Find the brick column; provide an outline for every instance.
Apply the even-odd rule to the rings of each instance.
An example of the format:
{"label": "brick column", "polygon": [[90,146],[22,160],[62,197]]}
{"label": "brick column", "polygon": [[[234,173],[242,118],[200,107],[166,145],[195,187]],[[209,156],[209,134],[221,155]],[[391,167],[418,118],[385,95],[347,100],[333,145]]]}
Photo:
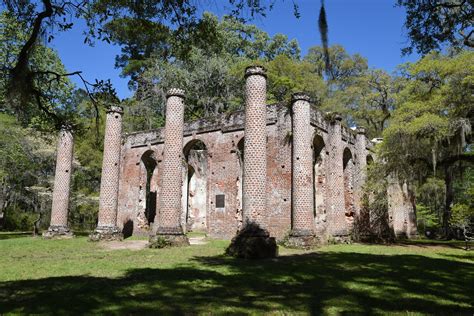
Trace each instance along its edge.
{"label": "brick column", "polygon": [[68,214],[70,191],[70,185],[72,172],[73,150],[73,145],[74,141],[71,127],[64,124],[59,133],[59,138],[57,148],[56,168],[53,194],[52,201],[51,219],[50,226],[47,231],[42,236],[46,238],[61,237],[72,237],[73,233],[69,230],[68,223]]}
{"label": "brick column", "polygon": [[329,148],[328,171],[327,185],[328,189],[328,230],[329,236],[338,239],[347,239],[349,232],[346,221],[345,214],[344,180],[343,159],[343,149],[341,129],[341,125],[342,117],[338,114],[336,114],[333,121],[329,125]]}
{"label": "brick column", "polygon": [[163,161],[162,184],[160,194],[156,235],[150,237],[150,247],[156,247],[189,245],[189,241],[183,231],[181,223],[182,204],[183,158],[183,141],[184,119],[184,90],[178,89],[170,89],[167,94],[165,129],[164,152]]}
{"label": "brick column", "polygon": [[302,93],[297,93],[292,95],[292,156],[292,229],[290,235],[289,243],[293,246],[302,247],[309,247],[315,243],[314,228],[314,210],[313,187],[313,154],[311,146],[312,144],[312,130],[310,124],[310,97]]}
{"label": "brick column", "polygon": [[123,236],[121,231],[117,225],[117,213],[118,199],[119,179],[120,167],[121,145],[122,121],[123,109],[119,106],[112,106],[107,110],[104,143],[104,147],[102,169],[99,204],[98,225],[95,231],[90,236],[90,240],[94,241],[105,240],[122,240]]}
{"label": "brick column", "polygon": [[235,257],[252,258],[259,258],[276,257],[278,249],[274,237],[269,237],[269,233],[266,229],[266,180],[267,174],[266,169],[267,165],[266,138],[267,140],[266,123],[266,70],[260,66],[251,66],[246,68],[245,73],[246,82],[245,87],[245,116],[244,139],[243,184],[242,192],[243,196],[243,224],[240,230],[227,249],[226,253]]}
{"label": "brick column", "polygon": [[265,227],[264,218],[265,218],[266,202],[266,140],[267,136],[266,129],[266,70],[262,67],[257,66],[247,67],[245,74],[246,81],[245,90],[245,119],[244,142],[244,160],[243,187],[243,217],[244,223],[254,223],[263,228]]}

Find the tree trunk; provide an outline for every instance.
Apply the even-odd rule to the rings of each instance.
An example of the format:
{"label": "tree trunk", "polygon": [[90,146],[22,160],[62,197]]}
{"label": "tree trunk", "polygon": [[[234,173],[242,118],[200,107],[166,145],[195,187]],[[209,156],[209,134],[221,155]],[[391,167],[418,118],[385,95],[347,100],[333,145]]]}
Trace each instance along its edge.
{"label": "tree trunk", "polygon": [[451,167],[446,165],[445,170],[445,182],[446,190],[445,203],[442,222],[443,227],[443,231],[445,238],[449,238],[450,237],[449,230],[449,222],[451,214],[451,210],[454,197],[453,184],[453,171]]}

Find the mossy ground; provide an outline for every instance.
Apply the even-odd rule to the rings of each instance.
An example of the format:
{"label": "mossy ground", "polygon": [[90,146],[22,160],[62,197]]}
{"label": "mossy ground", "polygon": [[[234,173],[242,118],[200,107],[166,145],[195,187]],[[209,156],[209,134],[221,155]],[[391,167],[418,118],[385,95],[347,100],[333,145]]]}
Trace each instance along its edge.
{"label": "mossy ground", "polygon": [[0,314],[18,313],[27,314],[189,314],[355,314],[461,314],[472,315],[474,311],[474,251],[462,251],[462,243],[419,241],[388,246],[380,245],[332,245],[309,251],[280,248],[280,255],[277,259],[257,260],[244,260],[222,256],[229,241],[211,240],[208,244],[177,248],[132,250],[107,250],[101,244],[88,242],[86,236],[67,240],[46,240],[18,235],[0,234]]}

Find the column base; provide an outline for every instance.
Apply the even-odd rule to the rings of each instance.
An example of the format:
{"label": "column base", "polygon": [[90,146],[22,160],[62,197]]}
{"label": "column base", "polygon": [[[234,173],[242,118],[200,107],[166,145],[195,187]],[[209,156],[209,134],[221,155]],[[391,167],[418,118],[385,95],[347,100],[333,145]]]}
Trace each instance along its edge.
{"label": "column base", "polygon": [[180,234],[158,234],[150,236],[149,241],[148,247],[157,249],[158,248],[177,247],[186,246],[190,245],[187,236],[182,233]]}
{"label": "column base", "polygon": [[232,240],[225,253],[227,255],[239,258],[253,259],[275,258],[278,254],[278,247],[275,238],[269,236],[269,232],[261,228],[255,223],[247,223],[237,234]]}
{"label": "column base", "polygon": [[314,247],[320,244],[319,240],[318,239],[314,234],[314,232],[307,230],[309,231],[303,230],[292,230],[287,241],[285,242],[285,246],[290,248],[309,249]]}
{"label": "column base", "polygon": [[51,225],[48,229],[47,231],[42,234],[43,238],[48,239],[55,239],[70,238],[74,237],[74,235],[72,231],[66,226],[58,225]]}
{"label": "column base", "polygon": [[94,232],[89,235],[89,241],[97,242],[100,241],[122,241],[123,239],[123,235],[119,227],[115,226],[98,226],[95,230]]}
{"label": "column base", "polygon": [[162,227],[158,226],[155,234],[150,235],[148,247],[151,248],[158,248],[177,247],[186,246],[190,245],[187,236],[185,235],[181,226],[173,227]]}
{"label": "column base", "polygon": [[331,244],[350,244],[352,243],[352,239],[351,235],[347,235],[331,235],[329,238],[328,243]]}

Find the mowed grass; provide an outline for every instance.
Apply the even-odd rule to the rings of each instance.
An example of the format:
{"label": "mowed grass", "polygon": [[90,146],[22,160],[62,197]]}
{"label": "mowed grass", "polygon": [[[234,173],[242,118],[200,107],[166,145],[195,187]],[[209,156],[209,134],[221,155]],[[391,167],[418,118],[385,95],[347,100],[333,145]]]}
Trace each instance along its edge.
{"label": "mowed grass", "polygon": [[337,245],[325,246],[313,251],[299,251],[280,248],[280,256],[276,259],[253,261],[233,259],[223,256],[227,241],[211,240],[208,244],[174,249],[106,250],[102,245],[88,242],[84,236],[69,240],[43,240],[39,238],[18,237],[0,239],[0,314],[18,313],[23,314],[280,314],[459,314],[472,315],[474,311],[474,251],[463,251],[457,243],[413,242],[389,246],[375,245]]}

